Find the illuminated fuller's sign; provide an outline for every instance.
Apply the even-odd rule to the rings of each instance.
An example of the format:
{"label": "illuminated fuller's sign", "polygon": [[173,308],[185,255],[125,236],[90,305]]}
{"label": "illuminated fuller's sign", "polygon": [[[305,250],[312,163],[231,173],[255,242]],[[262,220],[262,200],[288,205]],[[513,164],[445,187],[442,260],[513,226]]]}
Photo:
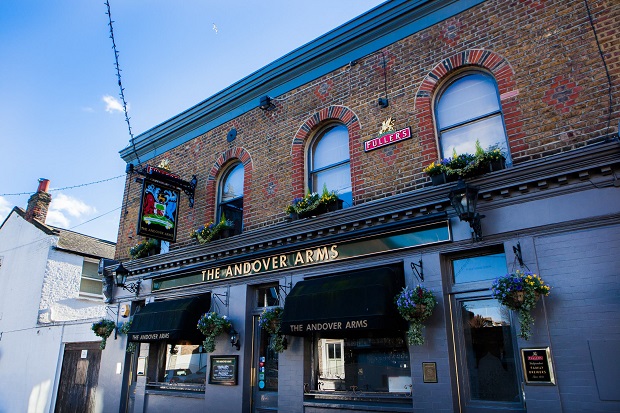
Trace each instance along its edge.
{"label": "illuminated fuller's sign", "polygon": [[409,126],[407,128],[393,132],[388,133],[364,142],[364,150],[367,152],[388,145],[404,140],[411,138],[411,130]]}

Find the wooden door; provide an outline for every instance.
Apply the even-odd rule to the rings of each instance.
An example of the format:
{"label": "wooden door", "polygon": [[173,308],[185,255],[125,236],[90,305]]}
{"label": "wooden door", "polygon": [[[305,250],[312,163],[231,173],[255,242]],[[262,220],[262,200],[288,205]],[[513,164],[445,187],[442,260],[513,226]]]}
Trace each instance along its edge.
{"label": "wooden door", "polygon": [[101,351],[99,348],[99,342],[93,343],[69,343],[65,345],[60,379],[55,408],[56,413],[94,412],[95,408],[96,394],[101,356]]}

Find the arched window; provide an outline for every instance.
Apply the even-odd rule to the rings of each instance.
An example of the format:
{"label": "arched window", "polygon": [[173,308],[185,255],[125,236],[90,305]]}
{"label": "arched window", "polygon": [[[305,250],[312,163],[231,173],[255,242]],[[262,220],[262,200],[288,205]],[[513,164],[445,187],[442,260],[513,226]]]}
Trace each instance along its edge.
{"label": "arched window", "polygon": [[455,151],[458,154],[469,153],[474,155],[477,141],[484,150],[492,146],[499,147],[507,156],[507,162],[510,162],[507,139],[497,86],[494,78],[484,72],[473,72],[469,71],[461,74],[450,81],[439,93],[435,107],[435,115],[442,157],[451,157]]}
{"label": "arched window", "polygon": [[350,166],[349,155],[349,136],[347,127],[341,124],[332,124],[321,130],[313,141],[310,147],[309,162],[309,179],[310,191],[321,193],[325,184],[328,190],[333,190],[337,191],[339,198],[344,201],[344,208],[352,205],[352,196]]}
{"label": "arched window", "polygon": [[232,220],[234,223],[234,234],[238,234],[242,232],[243,224],[243,206],[244,184],[244,167],[242,163],[238,162],[228,168],[222,176],[220,183],[220,187],[218,201],[218,222],[224,215],[227,220]]}

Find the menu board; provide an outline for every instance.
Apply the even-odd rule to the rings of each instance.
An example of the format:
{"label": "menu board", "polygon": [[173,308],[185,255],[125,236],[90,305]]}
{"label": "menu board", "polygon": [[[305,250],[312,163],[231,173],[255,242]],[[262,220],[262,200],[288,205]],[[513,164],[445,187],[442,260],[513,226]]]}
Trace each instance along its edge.
{"label": "menu board", "polygon": [[537,348],[521,349],[522,356],[523,370],[526,384],[546,384],[555,385],[555,380],[549,347],[544,348]]}
{"label": "menu board", "polygon": [[232,385],[237,385],[238,377],[238,356],[210,356],[210,365],[209,384]]}

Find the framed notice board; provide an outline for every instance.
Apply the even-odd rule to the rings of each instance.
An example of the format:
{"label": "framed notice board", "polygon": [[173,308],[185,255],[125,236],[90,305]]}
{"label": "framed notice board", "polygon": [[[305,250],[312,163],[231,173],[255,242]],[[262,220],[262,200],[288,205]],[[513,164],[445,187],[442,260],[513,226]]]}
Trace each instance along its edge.
{"label": "framed notice board", "polygon": [[523,366],[523,371],[526,384],[555,385],[555,379],[551,357],[550,347],[545,347],[543,348],[525,348],[521,349],[522,362]]}
{"label": "framed notice board", "polygon": [[230,385],[237,385],[238,379],[238,355],[232,356],[211,356],[210,361],[209,384]]}

